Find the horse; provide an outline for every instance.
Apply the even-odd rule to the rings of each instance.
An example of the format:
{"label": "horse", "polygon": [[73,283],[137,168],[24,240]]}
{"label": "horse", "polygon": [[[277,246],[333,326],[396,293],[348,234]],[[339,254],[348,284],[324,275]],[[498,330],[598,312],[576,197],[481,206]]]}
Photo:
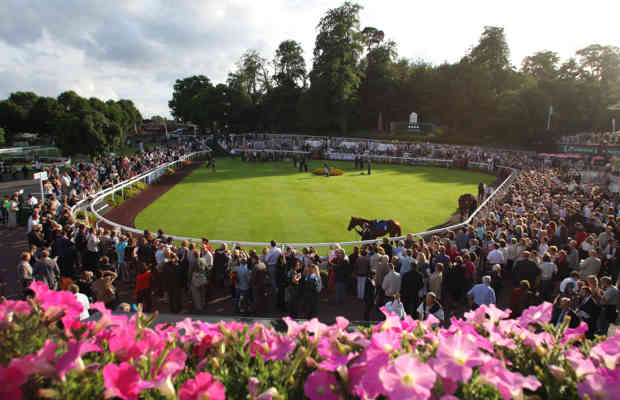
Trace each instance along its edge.
{"label": "horse", "polygon": [[361,238],[364,240],[373,240],[377,238],[388,234],[392,237],[402,236],[402,231],[400,223],[394,219],[374,221],[352,216],[348,228],[349,231],[358,226],[362,227],[366,222],[369,226],[370,231],[367,238]]}
{"label": "horse", "polygon": [[466,218],[467,218],[476,210],[478,206],[478,202],[476,198],[471,194],[467,193],[460,196],[458,200],[458,209],[461,218],[461,222]]}

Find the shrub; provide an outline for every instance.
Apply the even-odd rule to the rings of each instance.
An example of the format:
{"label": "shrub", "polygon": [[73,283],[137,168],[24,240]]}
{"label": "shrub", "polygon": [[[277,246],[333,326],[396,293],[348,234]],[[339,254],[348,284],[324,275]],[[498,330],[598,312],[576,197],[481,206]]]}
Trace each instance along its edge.
{"label": "shrub", "polygon": [[81,399],[110,397],[151,399],[170,398],[251,399],[262,398],[321,399],[386,397],[390,399],[413,398],[509,399],[526,397],[555,399],[598,398],[615,398],[620,382],[619,355],[620,335],[593,341],[583,339],[587,326],[583,323],[576,329],[568,329],[568,320],[559,326],[549,324],[552,306],[548,303],[526,309],[519,319],[508,319],[509,313],[492,306],[483,306],[459,319],[453,318],[449,328],[438,328],[433,316],[422,322],[389,314],[384,322],[369,328],[352,328],[346,319],[339,317],[334,325],[325,325],[315,319],[300,324],[285,317],[286,333],[280,333],[259,323],[251,325],[235,322],[206,323],[187,319],[174,325],[164,324],[150,328],[151,319],[139,312],[129,319],[126,315],[114,316],[100,302],[91,306],[102,314],[97,322],[79,322],[81,307],[72,293],[50,291],[44,283],[36,282],[30,286],[37,296],[31,301],[5,301],[0,308],[0,398],[21,398],[25,392],[28,397]]}
{"label": "shrub", "polygon": [[174,168],[170,167],[168,167],[167,169],[166,167],[165,175],[168,176],[173,175],[175,172]]}
{"label": "shrub", "polygon": [[[332,166],[329,170],[329,176],[339,176],[344,174],[344,171],[340,169],[337,169],[333,167]],[[318,168],[314,170],[313,173],[317,175],[324,175],[325,172],[323,168]]]}

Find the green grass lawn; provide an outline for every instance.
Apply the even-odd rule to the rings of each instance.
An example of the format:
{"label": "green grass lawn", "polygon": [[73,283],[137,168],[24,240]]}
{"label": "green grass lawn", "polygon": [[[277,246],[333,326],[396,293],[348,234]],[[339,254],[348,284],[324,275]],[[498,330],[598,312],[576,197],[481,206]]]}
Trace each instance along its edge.
{"label": "green grass lawn", "polygon": [[[134,222],[137,228],[155,231],[160,228],[169,234],[199,238],[205,236],[219,240],[267,242],[272,239],[282,242],[330,242],[359,240],[359,236],[353,231],[346,230],[351,216],[373,219],[395,219],[401,223],[403,234],[421,232],[446,221],[457,208],[458,198],[463,193],[476,193],[479,182],[491,183],[494,176],[476,172],[438,168],[374,164],[371,176],[353,170],[353,162],[329,162],[329,165],[345,170],[344,176],[326,178],[309,173],[299,173],[290,162],[247,163],[227,158],[217,160],[217,173],[203,167],[199,168],[139,214]],[[323,161],[310,161],[309,172],[322,166]]]}

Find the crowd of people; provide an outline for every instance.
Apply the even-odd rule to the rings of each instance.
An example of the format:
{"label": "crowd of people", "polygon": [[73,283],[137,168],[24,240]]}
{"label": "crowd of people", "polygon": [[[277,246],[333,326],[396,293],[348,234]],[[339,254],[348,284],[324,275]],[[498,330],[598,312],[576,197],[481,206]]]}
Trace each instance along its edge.
{"label": "crowd of people", "polygon": [[599,145],[603,144],[614,145],[620,144],[620,131],[613,132],[609,131],[607,132],[586,132],[574,135],[570,135],[562,136],[559,141],[562,144],[589,145]]}
{"label": "crowd of people", "polygon": [[[571,327],[583,320],[588,324],[589,334],[604,333],[617,318],[620,226],[620,197],[602,188],[578,181],[573,173],[561,169],[541,168],[531,153],[499,152],[487,154],[522,170],[507,190],[490,202],[473,224],[445,234],[422,238],[408,235],[401,240],[384,239],[378,243],[354,247],[348,251],[335,243],[323,256],[314,248],[279,247],[275,241],[261,250],[223,246],[213,249],[205,237],[200,244],[185,242],[177,243],[161,231],[154,235],[147,231],[141,236],[91,227],[75,221],[68,209],[73,196],[128,177],[190,149],[167,148],[138,159],[97,161],[88,168],[73,168],[68,171],[68,185],[63,184],[66,171],[50,171],[53,190],[45,204],[36,204],[33,208],[28,250],[23,253],[17,268],[21,287],[25,289],[32,280],[40,280],[57,289],[69,289],[92,301],[102,301],[112,309],[118,308],[122,300],[143,304],[145,310],[150,311],[165,304],[171,313],[189,312],[210,313],[208,302],[215,296],[229,294],[234,298],[232,311],[244,314],[284,314],[309,319],[320,313],[321,299],[328,299],[335,304],[353,304],[359,319],[376,320],[382,318],[381,307],[397,314],[423,318],[431,314],[444,323],[470,309],[490,303],[512,310],[513,316],[519,316],[525,308],[546,301],[554,302],[553,323],[561,323],[566,315],[571,317]],[[132,299],[119,299],[117,285],[119,281],[133,288]]]}

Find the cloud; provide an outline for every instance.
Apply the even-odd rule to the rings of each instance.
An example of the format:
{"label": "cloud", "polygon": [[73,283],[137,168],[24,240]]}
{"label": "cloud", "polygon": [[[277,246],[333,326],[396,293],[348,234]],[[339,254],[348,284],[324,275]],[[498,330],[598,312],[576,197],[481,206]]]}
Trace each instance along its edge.
{"label": "cloud", "polygon": [[[312,65],[311,60],[317,24],[326,11],[342,3],[328,0],[174,0],[110,0],[94,1],[72,0],[1,0],[0,5],[0,99],[14,91],[31,90],[41,95],[54,96],[65,90],[73,89],[83,96],[95,96],[104,99],[131,98],[144,115],[170,115],[167,105],[175,79],[203,73],[216,83],[223,82],[241,55],[248,49],[255,49],[270,61],[281,40],[298,40],[304,49],[308,67]],[[457,61],[472,46],[476,44],[484,25],[505,25],[514,64],[518,65],[523,57],[545,48],[559,51],[565,58],[584,44],[599,41],[606,44],[620,36],[617,26],[611,21],[614,5],[610,6],[607,14],[594,17],[596,10],[553,10],[553,6],[530,0],[509,12],[497,5],[491,6],[441,1],[421,4],[413,2],[383,2],[364,0],[360,17],[362,26],[374,26],[385,31],[386,37],[397,41],[400,56],[437,63]],[[597,23],[586,25],[589,19]]]}

